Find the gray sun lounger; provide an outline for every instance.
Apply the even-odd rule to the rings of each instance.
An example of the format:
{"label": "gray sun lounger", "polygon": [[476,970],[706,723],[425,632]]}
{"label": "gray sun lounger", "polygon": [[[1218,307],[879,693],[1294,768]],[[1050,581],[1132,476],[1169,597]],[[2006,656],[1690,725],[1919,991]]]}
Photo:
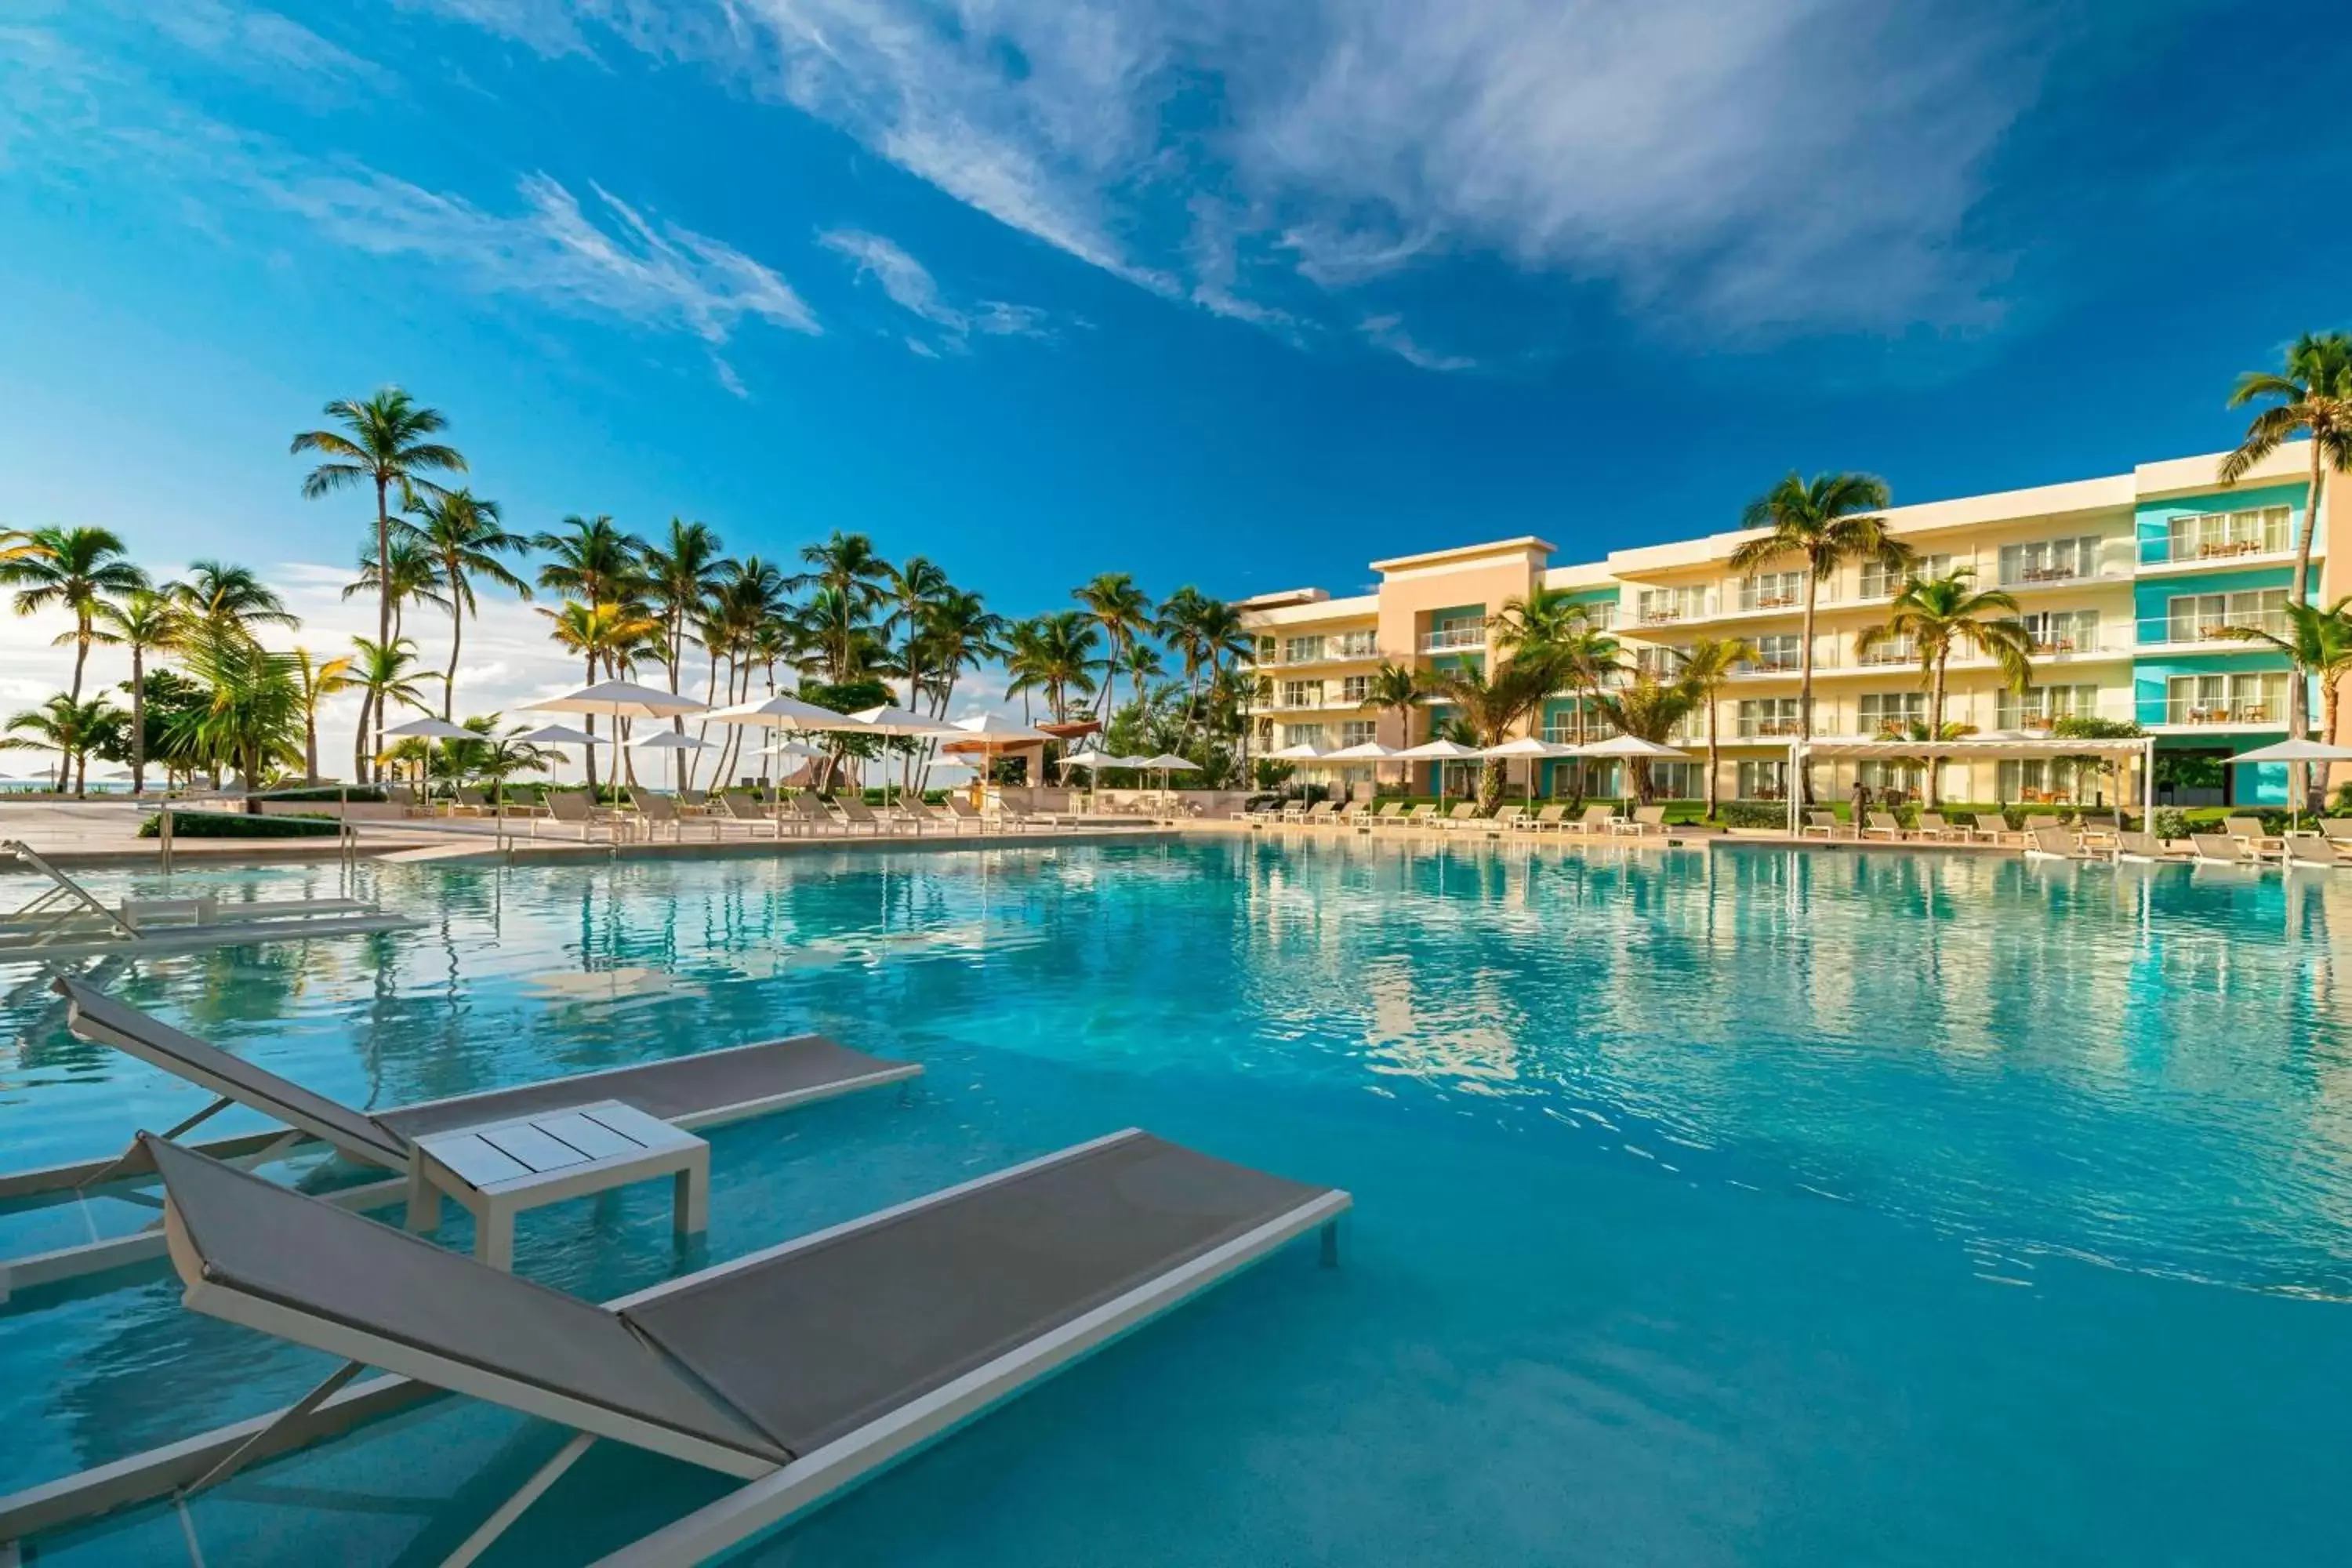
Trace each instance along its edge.
{"label": "gray sun lounger", "polygon": [[[142,1133],[140,1145],[162,1173],[170,1257],[189,1310],[344,1358],[346,1364],[280,1417],[244,1424],[0,1501],[0,1542],[149,1499],[197,1494],[250,1461],[322,1437],[364,1416],[365,1405],[420,1396],[414,1384],[471,1396],[571,1428],[575,1435],[446,1560],[470,1563],[600,1437],[679,1459],[744,1484],[602,1560],[645,1568],[699,1563],[806,1509],[1313,1229],[1323,1232],[1326,1262],[1337,1262],[1337,1225],[1349,1194],[1265,1174],[1129,1130],[599,1306],[510,1275]],[[365,1366],[394,1374],[341,1394]],[[203,1522],[192,1510],[182,1521],[194,1540]]]}
{"label": "gray sun lounger", "polygon": [[[283,1124],[285,1130],[203,1145],[205,1153],[257,1161],[306,1141],[325,1142],[352,1162],[406,1175],[414,1141],[437,1131],[574,1106],[590,1100],[614,1100],[686,1129],[709,1128],[912,1078],[922,1067],[866,1055],[820,1036],[805,1035],[581,1074],[370,1113],[355,1110],[173,1027],[79,981],[59,977],[52,987],[68,1001],[68,1028],[82,1039],[113,1047],[217,1096],[214,1103],[164,1135],[176,1141],[221,1109],[241,1104]],[[96,1242],[32,1259],[0,1260],[0,1300],[12,1287],[67,1278],[154,1256],[153,1232]],[[76,1192],[93,1183],[144,1174],[145,1166],[129,1157],[0,1175],[0,1197]],[[405,1183],[395,1181],[345,1190],[336,1200],[358,1206],[399,1203]]]}

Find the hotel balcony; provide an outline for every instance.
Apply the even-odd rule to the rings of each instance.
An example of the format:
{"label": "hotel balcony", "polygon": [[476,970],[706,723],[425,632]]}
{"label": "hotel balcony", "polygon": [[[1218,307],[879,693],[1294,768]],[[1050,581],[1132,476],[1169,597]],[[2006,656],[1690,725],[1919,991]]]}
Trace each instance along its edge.
{"label": "hotel balcony", "polygon": [[2283,609],[2242,615],[2184,615],[2142,620],[2137,624],[2137,645],[2140,650],[2190,650],[2206,653],[2261,649],[2268,645],[2228,635],[2231,628],[2247,628],[2283,637],[2287,637],[2290,624]]}
{"label": "hotel balcony", "polygon": [[2187,731],[2219,730],[2274,730],[2284,728],[2285,721],[2284,700],[2207,701],[2192,699],[2170,699],[2166,701],[2161,723],[2167,728]]}
{"label": "hotel balcony", "polygon": [[1387,658],[1371,639],[1360,642],[1333,638],[1327,640],[1322,651],[1312,656],[1295,658],[1280,655],[1257,666],[1260,669],[1317,668],[1345,663],[1375,661]]}
{"label": "hotel balcony", "polygon": [[1462,627],[1450,627],[1421,634],[1418,642],[1418,650],[1423,654],[1438,654],[1483,650],[1486,645],[1486,632],[1483,626]]}

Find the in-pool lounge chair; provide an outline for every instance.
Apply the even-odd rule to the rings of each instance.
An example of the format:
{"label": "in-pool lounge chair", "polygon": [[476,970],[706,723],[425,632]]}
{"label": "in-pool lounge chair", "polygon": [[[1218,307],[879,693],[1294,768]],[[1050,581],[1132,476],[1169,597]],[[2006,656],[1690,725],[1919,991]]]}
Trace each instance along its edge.
{"label": "in-pool lounge chair", "polygon": [[1614,833],[1638,837],[1655,836],[1664,837],[1668,831],[1664,820],[1664,807],[1660,805],[1635,807],[1630,816],[1611,823],[1611,830]]}
{"label": "in-pool lounge chair", "polygon": [[2281,865],[2286,870],[2341,869],[2352,865],[2335,845],[2324,837],[2297,835],[2286,837],[2283,841]]}
{"label": "in-pool lounge chair", "polygon": [[[76,980],[59,976],[51,986],[68,1002],[68,1027],[81,1039],[112,1047],[217,1096],[214,1104],[164,1134],[176,1141],[219,1110],[236,1105],[262,1112],[287,1131],[222,1141],[205,1149],[205,1153],[256,1160],[307,1141],[325,1142],[352,1162],[397,1173],[404,1179],[344,1190],[335,1201],[357,1206],[398,1203],[406,1188],[414,1140],[426,1134],[604,1100],[617,1100],[682,1128],[700,1130],[915,1077],[921,1066],[874,1057],[811,1034],[575,1075],[370,1113],[350,1108],[175,1028]],[[61,1279],[155,1256],[152,1232],[0,1264],[0,1288]],[[142,1174],[145,1167],[129,1157],[0,1175],[0,1197],[76,1192],[94,1183]]]}
{"label": "in-pool lounge chair", "polygon": [[2248,843],[2224,834],[2196,834],[2189,837],[2196,862],[2200,865],[2221,865],[2244,868],[2256,868],[2263,864],[2263,857]]}
{"label": "in-pool lounge chair", "polygon": [[585,791],[551,790],[543,796],[551,816],[557,823],[581,827],[583,840],[592,837],[598,826],[617,824],[621,815],[614,809],[593,804]]}
{"label": "in-pool lounge chair", "polygon": [[2266,833],[2260,819],[2252,816],[2234,816],[2225,818],[2222,830],[2225,835],[2246,846],[2259,857],[2275,857],[2281,847],[2281,838]]}
{"label": "in-pool lounge chair", "polygon": [[[226,1428],[0,1503],[1,1541],[151,1498],[196,1495],[247,1463],[329,1435],[378,1407],[439,1388],[561,1425],[575,1435],[486,1519],[446,1562],[471,1563],[600,1437],[681,1460],[743,1484],[602,1560],[639,1568],[702,1562],[802,1511],[1312,1230],[1322,1232],[1325,1262],[1337,1262],[1337,1223],[1350,1196],[1234,1165],[1130,1129],[599,1306],[518,1278],[142,1133],[139,1145],[161,1172],[169,1252],[188,1310],[341,1357],[346,1364],[280,1418]],[[365,1366],[394,1375],[343,1392]],[[194,1510],[181,1521],[194,1548],[203,1522]]]}
{"label": "in-pool lounge chair", "polygon": [[2093,858],[2092,855],[2079,845],[2076,836],[2071,828],[2054,826],[2033,826],[2028,831],[2024,855],[2027,859],[2046,860],[2076,860]]}
{"label": "in-pool lounge chair", "polygon": [[2124,831],[2117,833],[2114,857],[2119,863],[2138,864],[2159,864],[2184,860],[2192,858],[2192,850],[2158,838],[2151,833]]}

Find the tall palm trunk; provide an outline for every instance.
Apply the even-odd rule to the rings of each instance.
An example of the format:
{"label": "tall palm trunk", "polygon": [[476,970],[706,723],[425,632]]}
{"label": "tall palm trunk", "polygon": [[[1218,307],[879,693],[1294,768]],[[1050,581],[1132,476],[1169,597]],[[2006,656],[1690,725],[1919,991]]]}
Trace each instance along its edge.
{"label": "tall palm trunk", "polygon": [[372,687],[363,689],[362,705],[354,738],[354,776],[356,783],[366,784],[372,782],[370,761],[372,755],[369,745],[372,718],[376,703],[376,691]]}
{"label": "tall palm trunk", "polygon": [[[1931,747],[1941,742],[1947,694],[1946,668],[1949,650],[1948,646],[1937,649],[1933,659],[1928,730]],[[1927,759],[1927,808],[1932,810],[1940,810],[1940,758],[1931,750]]]}
{"label": "tall palm trunk", "polygon": [[[389,521],[386,476],[379,471],[375,476],[378,518],[376,563],[379,578],[379,647],[388,649],[393,647],[394,608],[389,553]],[[375,728],[373,752],[380,754],[383,749],[383,704],[374,703],[363,708],[362,723],[363,735],[372,716]]]}
{"label": "tall palm trunk", "polygon": [[462,595],[457,592],[453,574],[450,606],[452,616],[452,645],[449,664],[445,679],[445,695],[443,719],[445,722],[453,721],[455,678],[458,668],[462,638],[462,620],[463,609]]}
{"label": "tall palm trunk", "polygon": [[85,605],[77,609],[77,650],[69,700],[78,709],[80,691],[83,684],[86,663],[92,638],[92,624],[89,607]]}
{"label": "tall palm trunk", "polygon": [[1799,716],[1800,742],[1807,748],[1799,780],[1801,803],[1808,807],[1814,804],[1810,742],[1812,734],[1813,694],[1813,649],[1819,576],[1818,569],[1809,569],[1806,579],[1801,630],[1800,711]]}
{"label": "tall palm trunk", "polygon": [[[2325,499],[2326,469],[2323,459],[2324,444],[2316,438],[2311,442],[2311,467],[2305,520],[2299,535],[2296,562],[2291,590],[2291,602],[2297,605],[2306,605],[2310,565],[2318,516]],[[2291,674],[2288,708],[2288,738],[2302,739],[2308,735],[2308,679],[2300,670]],[[2308,804],[2323,771],[2315,764],[2290,764],[2290,802],[2298,806]]]}
{"label": "tall palm trunk", "polygon": [[143,647],[134,640],[131,645],[132,679],[132,713],[131,762],[134,795],[143,794],[146,752],[144,721]]}
{"label": "tall palm trunk", "polygon": [[1706,816],[1710,822],[1717,818],[1718,806],[1718,787],[1719,754],[1717,730],[1717,702],[1716,693],[1711,690],[1706,694],[1706,767],[1705,784]]}

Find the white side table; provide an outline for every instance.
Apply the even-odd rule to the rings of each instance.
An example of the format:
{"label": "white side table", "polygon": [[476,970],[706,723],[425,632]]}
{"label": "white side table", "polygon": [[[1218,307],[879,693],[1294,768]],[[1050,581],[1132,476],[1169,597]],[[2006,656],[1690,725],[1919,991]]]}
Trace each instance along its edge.
{"label": "white side table", "polygon": [[606,1100],[427,1135],[416,1140],[408,1182],[408,1229],[427,1232],[438,1224],[441,1195],[446,1194],[471,1213],[477,1221],[477,1257],[495,1268],[511,1269],[514,1215],[523,1210],[667,1174],[675,1180],[674,1224],[679,1235],[699,1233],[707,1227],[709,1148],[705,1141],[624,1103]]}

